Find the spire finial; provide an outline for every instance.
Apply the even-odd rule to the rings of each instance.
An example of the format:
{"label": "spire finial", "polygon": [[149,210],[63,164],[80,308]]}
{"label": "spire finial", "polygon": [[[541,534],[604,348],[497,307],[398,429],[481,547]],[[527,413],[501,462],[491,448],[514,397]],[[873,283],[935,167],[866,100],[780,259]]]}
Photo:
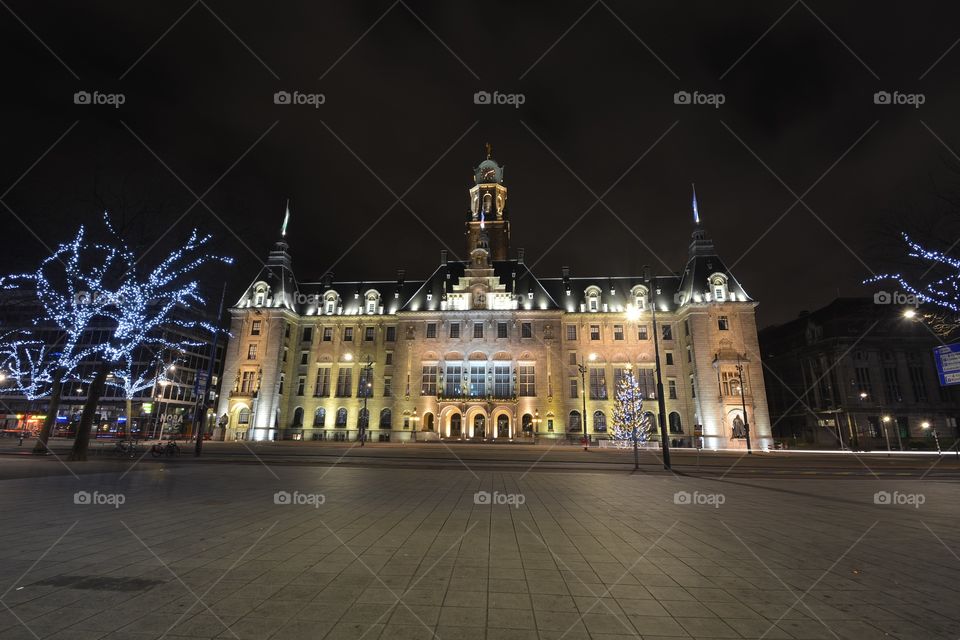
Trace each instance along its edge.
{"label": "spire finial", "polygon": [[289,220],[290,215],[289,202],[289,197],[286,202],[286,209],[284,219],[281,230],[281,237],[285,237]]}
{"label": "spire finial", "polygon": [[485,144],[486,154],[486,159],[488,160],[492,159],[492,144],[488,142]]}
{"label": "spire finial", "polygon": [[696,195],[695,186],[693,183],[691,183],[693,192],[692,203],[692,207],[695,225],[700,225],[700,219]]}

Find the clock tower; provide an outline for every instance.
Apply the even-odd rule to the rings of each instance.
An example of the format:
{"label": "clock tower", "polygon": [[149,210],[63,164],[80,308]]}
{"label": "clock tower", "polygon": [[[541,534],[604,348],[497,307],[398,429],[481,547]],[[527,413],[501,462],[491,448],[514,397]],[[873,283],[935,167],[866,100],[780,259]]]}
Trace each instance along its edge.
{"label": "clock tower", "polygon": [[486,149],[486,158],[474,171],[475,184],[470,190],[470,214],[466,223],[467,253],[471,254],[482,243],[487,242],[490,260],[495,261],[509,260],[510,227],[506,212],[507,190],[503,183],[504,167],[498,164],[492,157],[492,146],[487,142]]}

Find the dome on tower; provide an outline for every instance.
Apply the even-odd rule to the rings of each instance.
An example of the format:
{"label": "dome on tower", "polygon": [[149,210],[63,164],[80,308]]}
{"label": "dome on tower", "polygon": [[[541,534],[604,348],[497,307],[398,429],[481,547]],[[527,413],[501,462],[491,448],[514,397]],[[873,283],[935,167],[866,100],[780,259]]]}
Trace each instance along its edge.
{"label": "dome on tower", "polygon": [[475,182],[478,184],[498,184],[503,182],[503,177],[504,167],[498,164],[492,157],[492,146],[488,142],[486,146],[487,154],[487,158],[478,165],[475,169]]}

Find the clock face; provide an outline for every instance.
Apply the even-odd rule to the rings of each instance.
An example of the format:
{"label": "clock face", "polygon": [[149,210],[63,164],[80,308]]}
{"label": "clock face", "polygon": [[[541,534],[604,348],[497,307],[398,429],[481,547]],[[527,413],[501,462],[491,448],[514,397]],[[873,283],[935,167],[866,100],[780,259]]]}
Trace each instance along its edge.
{"label": "clock face", "polygon": [[483,171],[482,176],[485,179],[490,179],[494,178],[495,174],[495,169],[491,167],[492,168],[488,168]]}

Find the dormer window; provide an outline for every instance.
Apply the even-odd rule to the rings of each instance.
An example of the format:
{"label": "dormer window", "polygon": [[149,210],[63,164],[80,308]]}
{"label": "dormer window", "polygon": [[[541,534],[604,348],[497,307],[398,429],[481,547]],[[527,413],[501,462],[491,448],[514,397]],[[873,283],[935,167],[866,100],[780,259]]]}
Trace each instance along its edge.
{"label": "dormer window", "polygon": [[592,286],[585,290],[586,304],[587,309],[591,312],[598,312],[600,305],[600,287]]}
{"label": "dormer window", "polygon": [[631,289],[631,296],[632,296],[635,308],[641,311],[647,310],[648,292],[646,287],[638,285]]}
{"label": "dormer window", "polygon": [[324,313],[327,315],[333,315],[336,311],[338,299],[338,295],[334,291],[330,291],[324,295]]}
{"label": "dormer window", "polygon": [[259,307],[263,306],[266,302],[266,298],[268,290],[266,284],[260,283],[255,286],[254,291],[254,306]]}
{"label": "dormer window", "polygon": [[710,276],[709,282],[713,300],[718,302],[722,302],[728,299],[727,282],[727,278],[725,275],[717,273]]}
{"label": "dormer window", "polygon": [[365,293],[366,309],[366,313],[371,315],[377,313],[380,303],[380,294],[375,290],[370,290]]}

